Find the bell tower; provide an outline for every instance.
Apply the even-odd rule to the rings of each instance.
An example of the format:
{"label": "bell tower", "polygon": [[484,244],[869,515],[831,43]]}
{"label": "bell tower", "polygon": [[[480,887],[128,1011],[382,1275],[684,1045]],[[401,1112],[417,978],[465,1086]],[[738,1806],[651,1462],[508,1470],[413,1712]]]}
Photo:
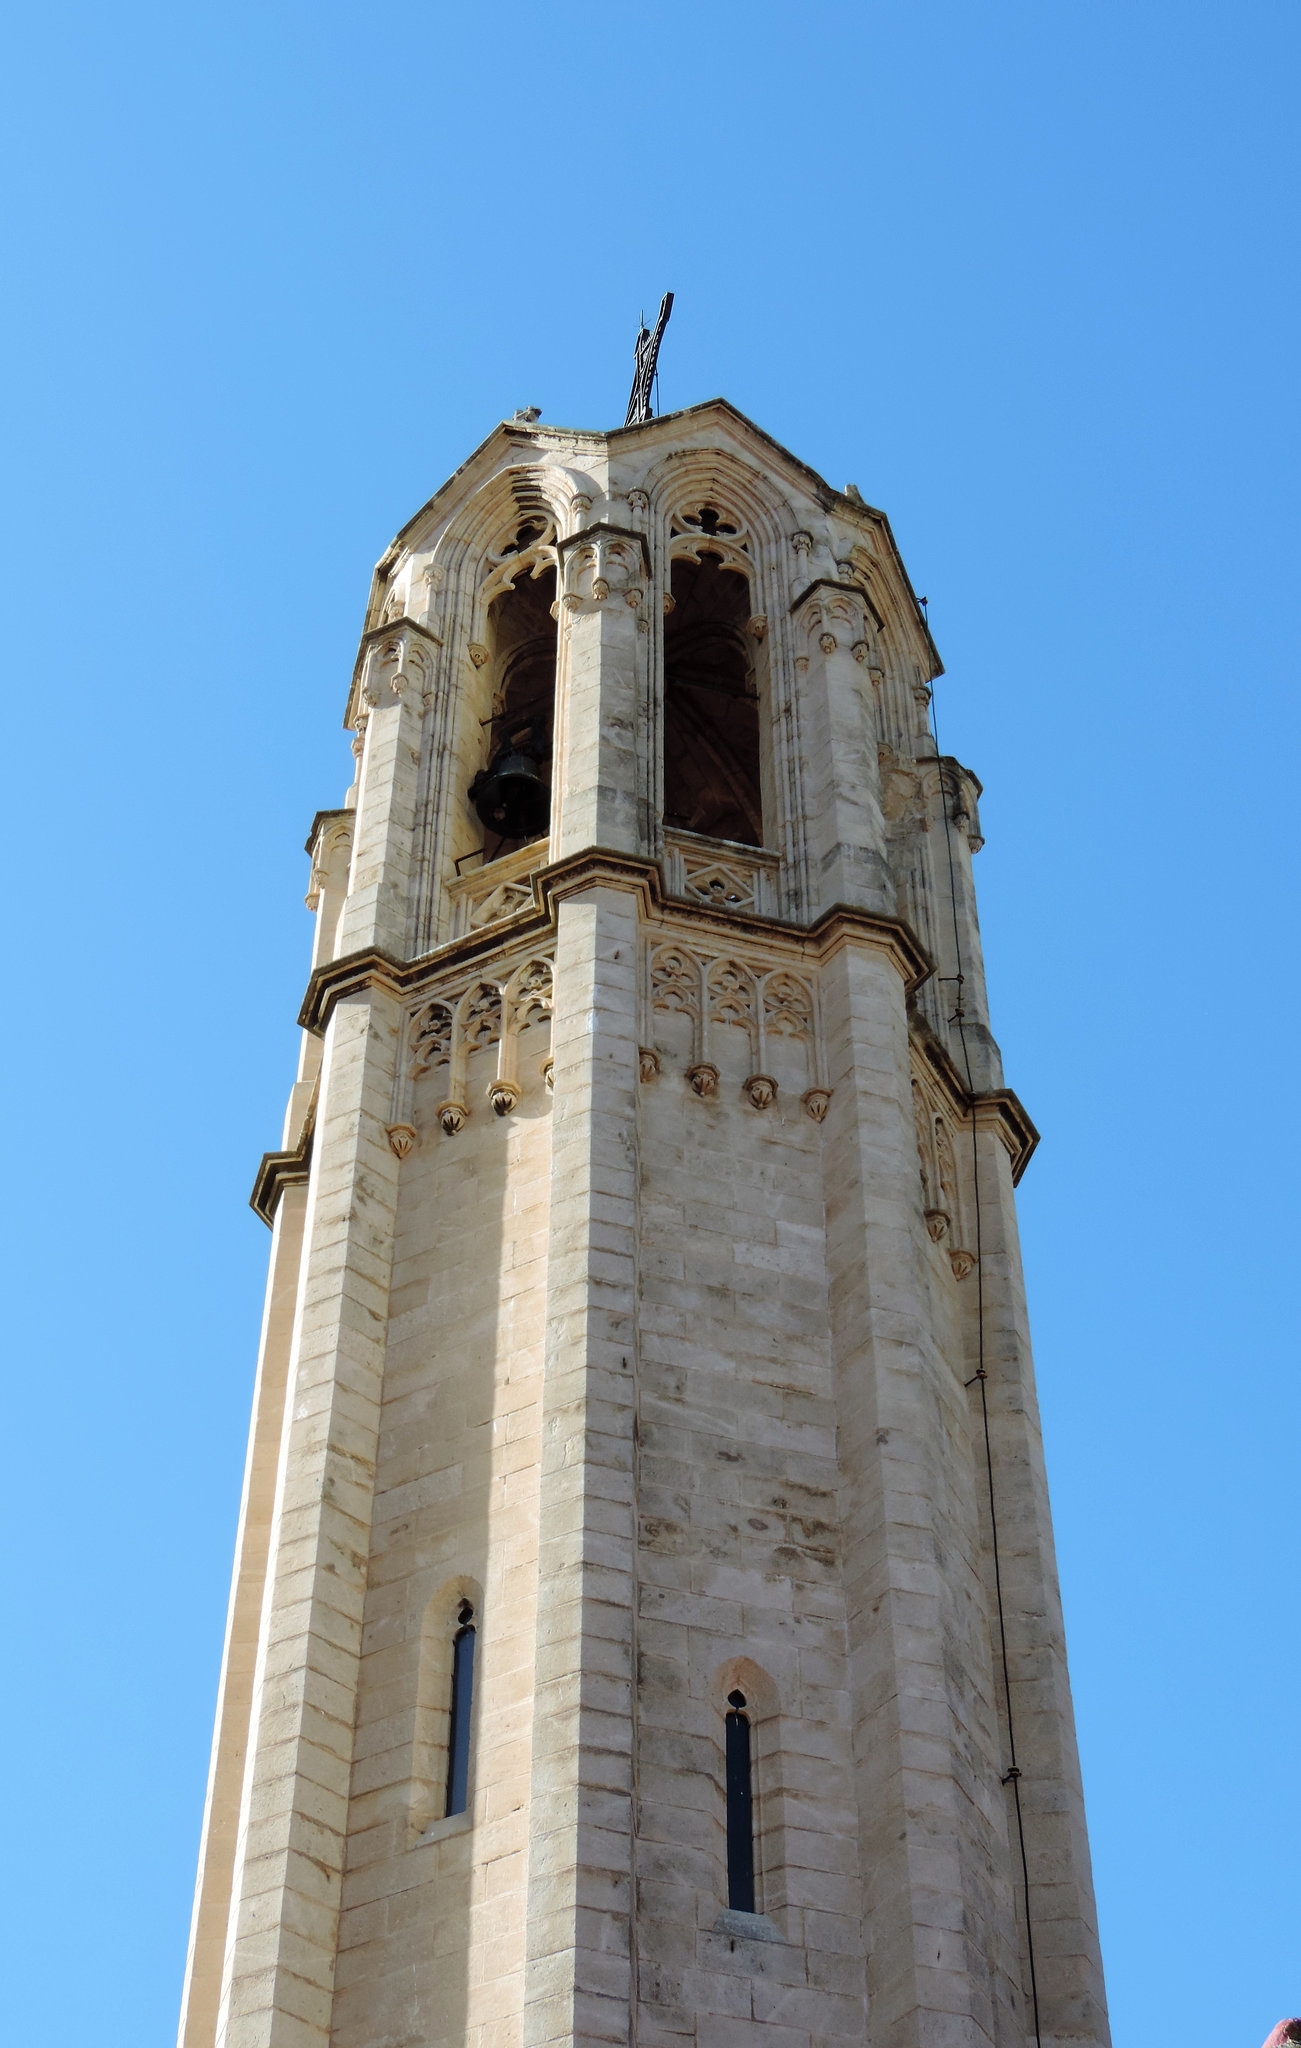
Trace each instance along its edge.
{"label": "bell tower", "polygon": [[347,708],[357,775],[342,807],[317,814],[309,839],[315,942],[282,1148],[263,1159],[252,1201],[271,1229],[271,1265],[181,2026],[181,2048],[1061,2048],[1109,2041],[1012,1190],[1037,1141],[990,1035],[972,879],[980,784],[933,743],[927,705],[939,662],[884,515],[826,483],[722,400],[601,434],[507,421],[401,531],[377,568]]}

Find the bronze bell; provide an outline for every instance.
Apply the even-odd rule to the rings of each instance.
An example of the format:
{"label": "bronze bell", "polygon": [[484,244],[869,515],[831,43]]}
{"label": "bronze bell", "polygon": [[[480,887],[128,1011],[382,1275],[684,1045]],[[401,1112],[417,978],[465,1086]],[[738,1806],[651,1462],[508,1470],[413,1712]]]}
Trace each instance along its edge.
{"label": "bronze bell", "polygon": [[542,763],[534,749],[536,742],[531,734],[515,738],[500,747],[486,770],[478,772],[467,793],[484,827],[503,839],[530,840],[548,830],[550,814],[550,792],[541,774]]}

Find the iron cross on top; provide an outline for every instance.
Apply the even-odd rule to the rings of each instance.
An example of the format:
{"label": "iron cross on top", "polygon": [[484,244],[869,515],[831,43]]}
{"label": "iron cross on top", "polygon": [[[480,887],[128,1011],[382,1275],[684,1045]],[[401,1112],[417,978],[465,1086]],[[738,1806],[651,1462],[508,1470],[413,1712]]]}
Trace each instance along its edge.
{"label": "iron cross on top", "polygon": [[636,343],[634,376],[625,421],[625,426],[649,422],[652,417],[651,396],[660,345],[673,306],[674,296],[670,290],[663,297],[653,332],[641,325]]}

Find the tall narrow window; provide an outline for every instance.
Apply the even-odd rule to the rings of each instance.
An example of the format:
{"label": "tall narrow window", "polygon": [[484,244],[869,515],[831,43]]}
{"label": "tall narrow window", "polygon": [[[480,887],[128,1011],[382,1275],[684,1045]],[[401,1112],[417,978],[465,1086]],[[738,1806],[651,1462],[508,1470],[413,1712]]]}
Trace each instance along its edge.
{"label": "tall narrow window", "polygon": [[475,1644],[474,1610],[468,1601],[462,1601],[458,1614],[458,1626],[453,1642],[453,1656],[445,1813],[448,1817],[465,1812],[467,1808]]}
{"label": "tall narrow window", "polygon": [[725,1727],[726,1831],[728,1906],[734,1910],[752,1913],[756,1910],[755,1893],[751,1729],[745,1694],[736,1689],[727,1695],[728,1710]]}
{"label": "tall narrow window", "polygon": [[[756,846],[763,844],[760,756],[760,724],[752,641],[745,628],[751,609],[749,581],[740,571],[723,566],[721,558],[705,550],[698,559],[678,559],[672,565],[673,607],[665,621],[664,776],[664,820],[669,827]],[[706,508],[700,519],[706,533],[732,531],[717,525],[717,516]]]}

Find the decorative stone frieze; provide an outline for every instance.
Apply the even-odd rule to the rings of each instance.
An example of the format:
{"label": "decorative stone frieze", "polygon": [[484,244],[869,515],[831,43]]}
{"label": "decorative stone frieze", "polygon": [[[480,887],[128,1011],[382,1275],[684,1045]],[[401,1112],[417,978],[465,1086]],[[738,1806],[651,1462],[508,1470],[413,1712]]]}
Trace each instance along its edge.
{"label": "decorative stone frieze", "polygon": [[[775,1051],[798,1049],[798,1061],[785,1063],[803,1076],[802,1086],[794,1091],[800,1097],[810,1089],[827,1094],[817,1016],[817,992],[812,979],[749,949],[714,953],[680,940],[647,940],[645,1039],[654,1043],[659,1063],[678,1050],[685,1077],[697,1095],[713,1097],[718,1092],[721,1075],[717,1056],[734,1034],[744,1042],[742,1093],[755,1108],[768,1108],[776,1098],[779,1084],[772,1071]],[[670,1044],[657,1028],[657,1016],[683,1027],[669,1032]]]}
{"label": "decorative stone frieze", "polygon": [[[552,954],[534,949],[525,956],[494,964],[491,975],[478,974],[464,983],[439,979],[406,1007],[405,1058],[399,1062],[395,1083],[392,1128],[419,1130],[416,1105],[424,1078],[429,1075],[439,1100],[434,1114],[446,1135],[456,1136],[472,1113],[478,1089],[498,1117],[509,1116],[521,1098],[519,1063],[523,1038],[541,1024],[549,1024],[554,1002]],[[495,1052],[491,1072],[482,1083],[474,1080],[480,1054]],[[549,1058],[549,1028],[546,1045],[539,1041],[537,1052]]]}
{"label": "decorative stone frieze", "polygon": [[668,831],[665,835],[665,872],[669,894],[725,911],[747,912],[759,916],[776,916],[779,908],[779,857],[769,852],[700,839],[693,835]]}

